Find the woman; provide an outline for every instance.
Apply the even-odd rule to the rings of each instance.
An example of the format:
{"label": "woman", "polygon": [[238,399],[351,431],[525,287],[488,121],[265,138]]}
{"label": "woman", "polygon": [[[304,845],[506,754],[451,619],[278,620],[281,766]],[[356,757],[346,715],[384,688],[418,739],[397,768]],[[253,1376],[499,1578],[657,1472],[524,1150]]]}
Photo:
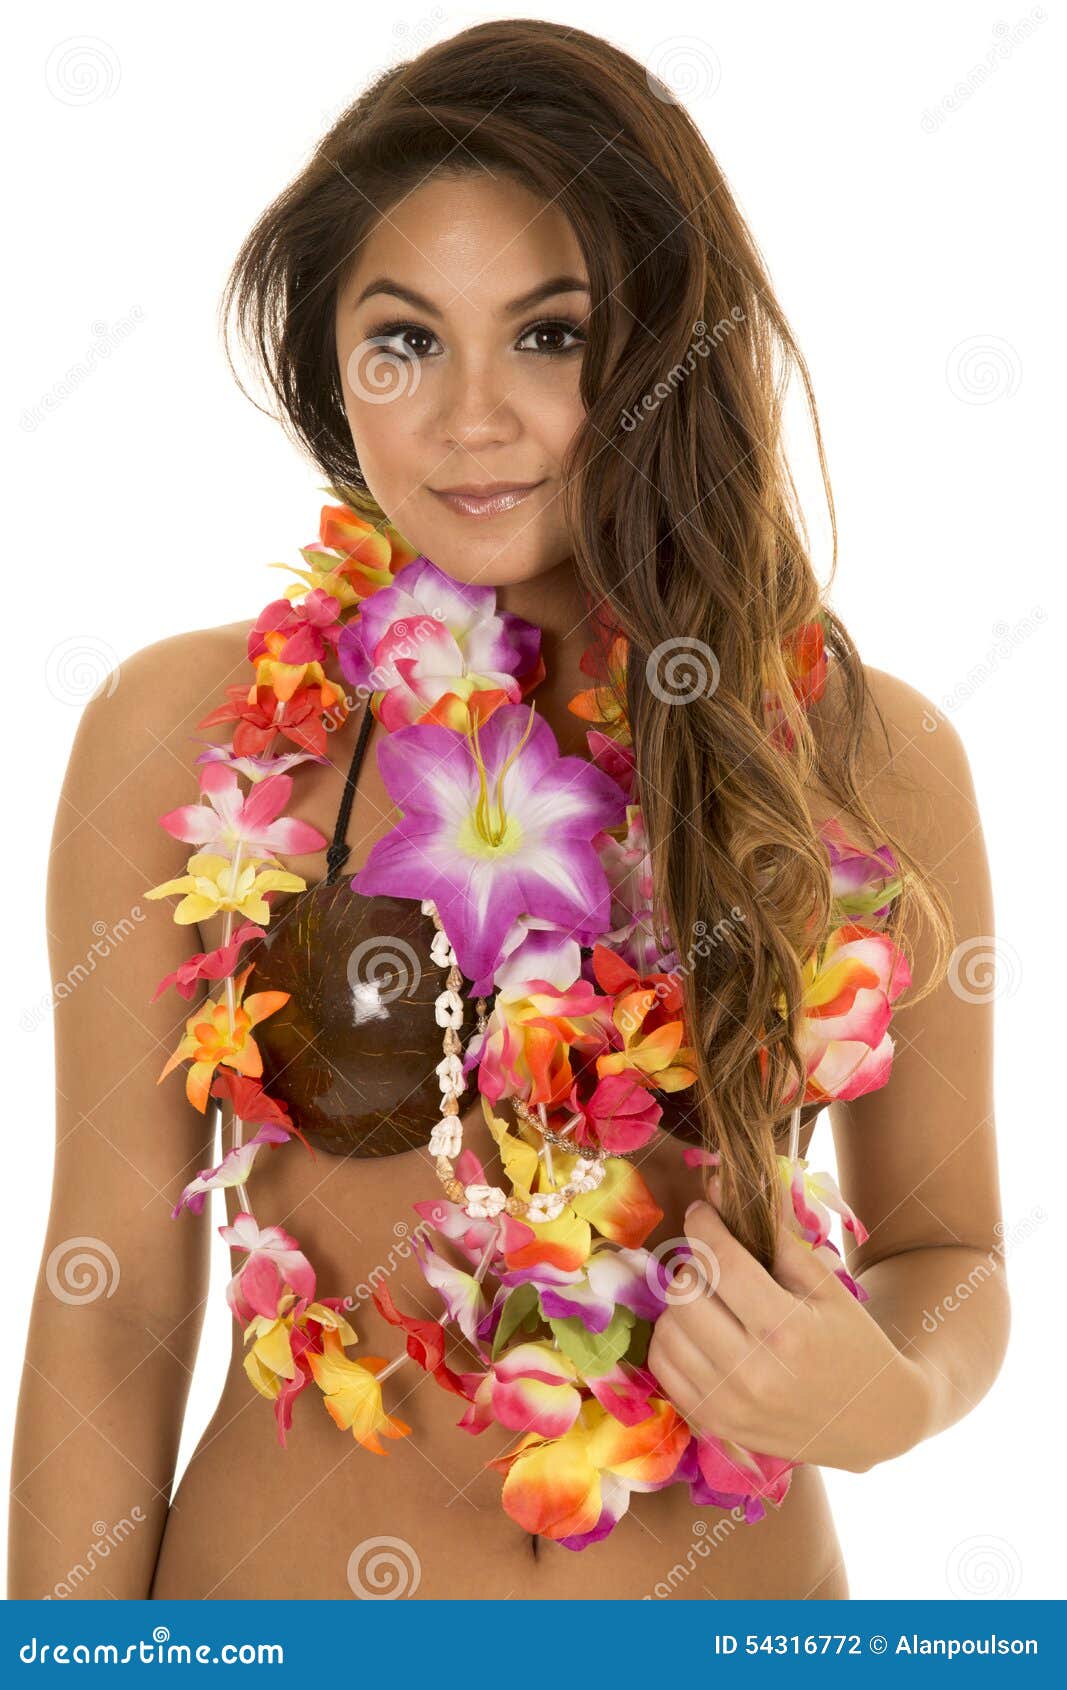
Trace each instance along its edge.
{"label": "woman", "polygon": [[[262,649],[257,621],[180,634],[135,655],[86,709],[66,777],[53,840],[48,915],[53,974],[68,974],[101,907],[137,918],[119,953],[57,1011],[58,1140],[53,1205],[28,1345],[15,1460],[13,1594],[35,1597],[67,1580],[101,1525],[131,1520],[72,1593],[124,1597],[846,1598],[848,1580],[818,1466],[863,1471],[948,1426],[979,1401],[998,1371],[1007,1335],[991,1095],[991,1006],[954,989],[947,949],[993,930],[988,871],[967,759],[954,729],[900,679],[864,667],[842,624],[821,600],[782,452],[780,376],[798,368],[819,436],[809,380],[749,233],[699,131],[641,66],[601,40],[543,21],[480,24],[381,77],[342,117],[244,243],[225,302],[266,371],[287,426],[344,501],[325,512],[323,536],[359,532],[352,510],[458,583],[495,590],[495,612],[539,629],[544,670],[532,700],[563,757],[588,757],[588,658],[604,622],[626,643],[625,692],[657,911],[672,935],[712,934],[678,974],[693,1063],[685,1106],[653,1129],[633,1159],[663,1215],[644,1243],[713,1264],[716,1293],[666,1300],[645,1363],[671,1417],[707,1449],[760,1452],[777,1474],[765,1508],[708,1508],[682,1483],[634,1491],[611,1532],[580,1546],[550,1517],[500,1502],[514,1430],[457,1431],[462,1402],[410,1358],[383,1382],[394,1440],[382,1456],[340,1437],[320,1407],[300,1403],[284,1448],[245,1374],[250,1307],[235,1325],[232,1366],[219,1405],[173,1500],[170,1487],[206,1288],[211,1210],[190,1176],[216,1163],[209,1111],[156,1079],[210,981],[187,1004],[154,990],[186,963],[189,936],[139,902],[178,884],[188,856],[176,818],[194,795],[196,732]],[[435,1317],[407,1217],[436,1187],[424,1137],[405,1136],[404,1039],[385,1023],[354,1061],[341,929],[324,926],[298,946],[259,947],[255,983],[277,992],[305,968],[288,1007],[317,1017],[294,1042],[263,1040],[271,1083],[309,1144],[257,1156],[255,1213],[293,1236],[357,1332],[360,1350],[404,1356],[403,1316]],[[842,1188],[865,1225],[847,1241],[847,1274],[798,1241],[779,1204],[781,1153],[803,1154],[827,1093],[783,1107],[812,1066],[805,1041],[805,963],[833,923],[824,831],[836,821],[864,852],[887,846],[900,879],[881,914],[899,957],[891,1073],[828,1093]],[[326,757],[297,771],[284,867],[342,922],[363,907],[349,889],[397,827],[397,794],[377,760],[383,721],[337,707]],[[116,1261],[106,1297],[63,1295],[62,1249],[88,1238]],[[490,1171],[500,1144],[478,1097],[462,1109],[466,1145]],[[796,630],[825,639],[829,670],[797,665]],[[196,923],[204,956],[233,936],[220,913]],[[700,1141],[720,1158],[705,1186],[684,1151]],[[946,1294],[976,1272],[981,1291],[939,1319]],[[473,1349],[450,1335],[447,1363],[470,1369]],[[245,1193],[229,1188],[229,1243]],[[441,1258],[469,1271],[470,1259],[444,1241]],[[338,1082],[327,1106],[315,1062]]]}

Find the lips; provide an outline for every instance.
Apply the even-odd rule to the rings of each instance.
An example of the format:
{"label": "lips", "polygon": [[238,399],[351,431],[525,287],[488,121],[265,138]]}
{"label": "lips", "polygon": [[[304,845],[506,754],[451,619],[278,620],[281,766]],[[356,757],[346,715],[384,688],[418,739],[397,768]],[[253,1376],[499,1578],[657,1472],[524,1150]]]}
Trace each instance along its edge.
{"label": "lips", "polygon": [[529,497],[543,483],[510,486],[502,484],[484,493],[454,489],[448,490],[431,490],[438,499],[457,514],[485,518],[497,516],[516,507]]}

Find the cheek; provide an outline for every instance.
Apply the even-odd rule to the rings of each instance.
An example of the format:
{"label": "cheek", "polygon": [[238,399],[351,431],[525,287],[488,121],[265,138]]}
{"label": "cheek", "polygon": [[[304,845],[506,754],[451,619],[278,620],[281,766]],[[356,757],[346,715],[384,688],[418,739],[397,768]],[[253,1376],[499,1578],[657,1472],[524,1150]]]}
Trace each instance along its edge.
{"label": "cheek", "polygon": [[577,365],[570,365],[566,369],[547,372],[538,383],[530,382],[521,395],[513,391],[512,400],[521,418],[524,431],[538,443],[546,466],[550,465],[555,473],[560,470],[569,445],[580,427],[585,413],[579,390]]}
{"label": "cheek", "polygon": [[425,476],[426,451],[420,444],[422,437],[420,420],[410,398],[385,398],[379,403],[350,397],[345,409],[362,470],[385,508],[389,508],[389,503],[408,496]]}

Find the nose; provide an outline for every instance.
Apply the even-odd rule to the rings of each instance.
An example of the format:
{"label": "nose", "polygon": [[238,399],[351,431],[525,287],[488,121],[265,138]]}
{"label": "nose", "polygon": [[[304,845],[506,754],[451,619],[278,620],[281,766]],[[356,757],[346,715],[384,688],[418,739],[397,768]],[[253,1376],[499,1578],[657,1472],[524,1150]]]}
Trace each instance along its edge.
{"label": "nose", "polygon": [[456,360],[442,394],[441,431],[446,444],[472,453],[513,442],[520,431],[506,372],[490,360]]}

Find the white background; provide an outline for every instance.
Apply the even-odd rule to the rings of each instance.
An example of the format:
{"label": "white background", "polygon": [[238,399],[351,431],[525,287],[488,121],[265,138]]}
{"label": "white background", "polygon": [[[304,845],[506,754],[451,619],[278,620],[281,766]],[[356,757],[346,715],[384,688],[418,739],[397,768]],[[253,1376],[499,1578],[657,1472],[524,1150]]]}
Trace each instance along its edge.
{"label": "white background", "polygon": [[[1009,1255],[1015,1321],[1008,1359],[993,1392],[961,1424],[897,1461],[861,1476],[827,1474],[855,1597],[1062,1596],[1063,1391],[1063,931],[1059,819],[1063,766],[1062,427],[1062,193],[1050,166],[1064,73],[1062,7],[936,5],[586,3],[519,8],[608,35],[679,89],[714,149],[766,255],[775,289],[812,369],[837,505],[841,556],[833,599],[869,664],[899,674],[952,715],[971,757],[993,870],[1000,949],[997,1092],[1005,1223],[1031,1233]],[[22,9],[7,21],[6,466],[7,849],[5,863],[7,1361],[3,1435],[9,1437],[25,1323],[47,1212],[52,1148],[50,987],[44,925],[47,850],[58,793],[82,701],[113,664],[167,633],[251,617],[279,588],[268,562],[295,554],[317,531],[319,477],[236,389],[219,349],[215,307],[240,239],[374,69],[504,9],[380,1],[376,4],[186,6],[177,12],[110,4]],[[209,1416],[224,1370],[230,1318],[222,1296],[222,1242],[183,1446],[184,1462]],[[796,463],[821,569],[828,559],[823,507],[807,439],[797,436]],[[832,1155],[826,1127],[811,1152],[817,1167]],[[81,693],[71,653],[87,652]]]}

